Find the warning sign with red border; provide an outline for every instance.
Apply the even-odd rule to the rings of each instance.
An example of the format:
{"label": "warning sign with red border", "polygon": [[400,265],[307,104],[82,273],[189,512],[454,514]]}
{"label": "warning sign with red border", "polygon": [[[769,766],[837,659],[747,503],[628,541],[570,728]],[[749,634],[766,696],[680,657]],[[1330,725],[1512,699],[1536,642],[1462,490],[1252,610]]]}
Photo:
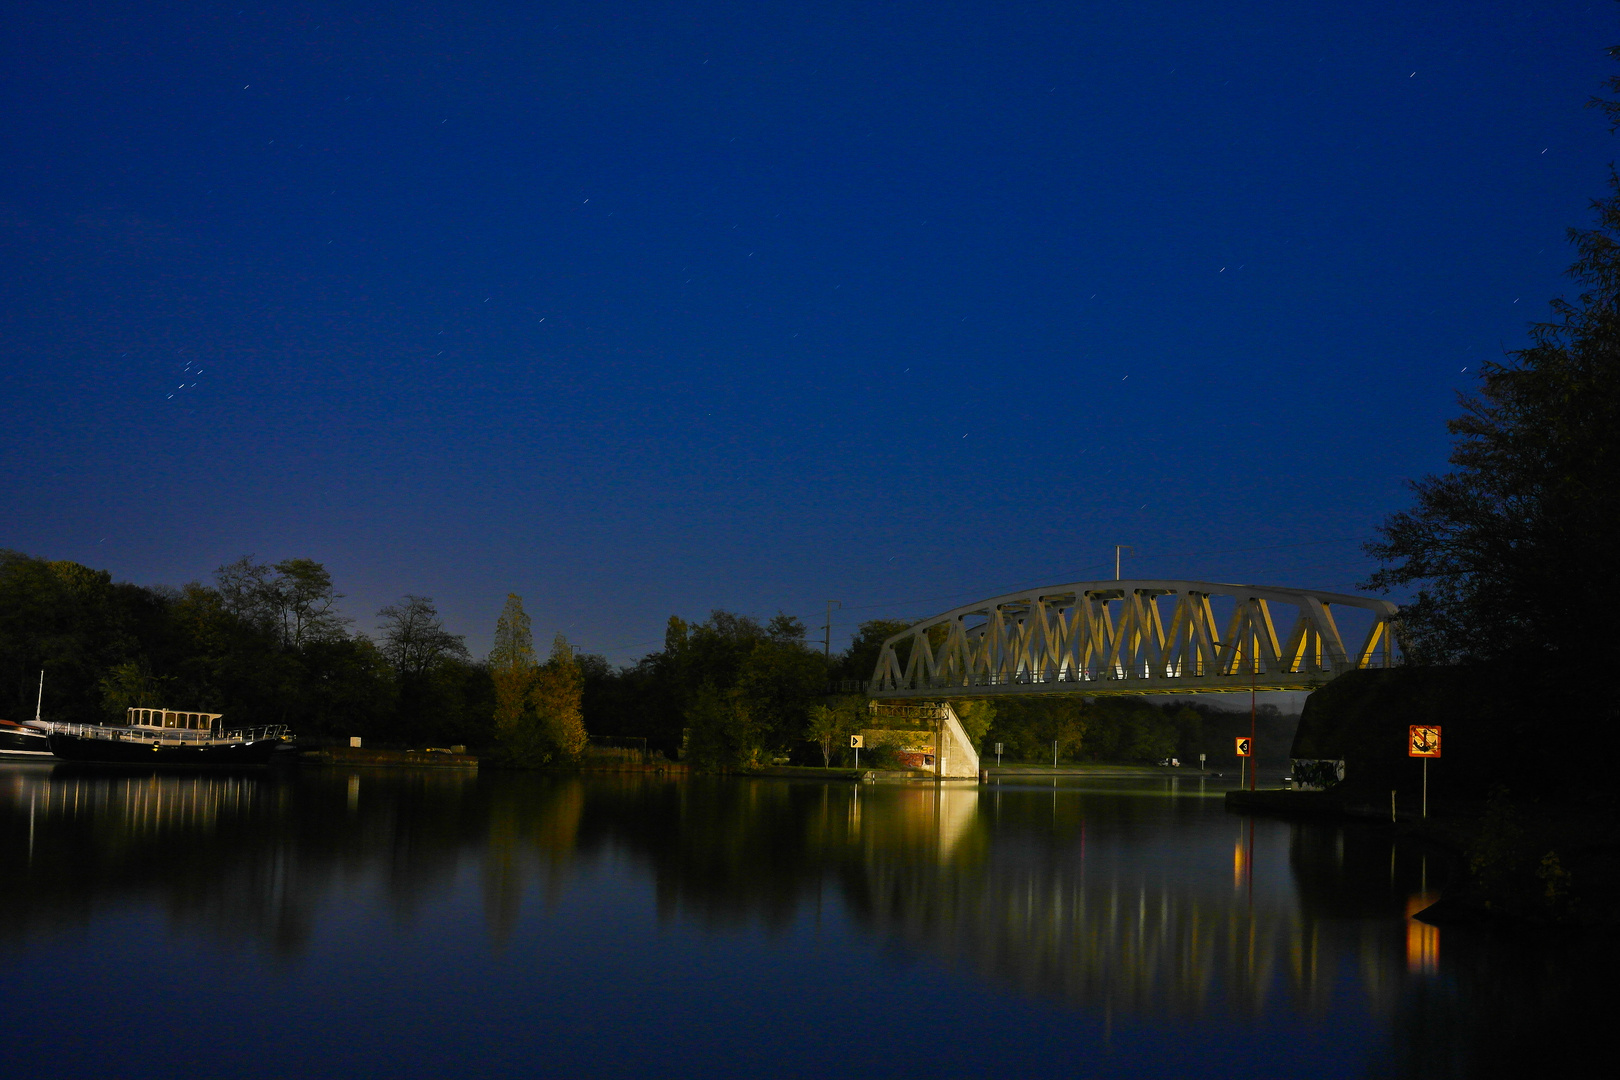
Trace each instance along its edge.
{"label": "warning sign with red border", "polygon": [[1236,737],[1236,756],[1243,757],[1251,756],[1252,744],[1252,740],[1247,737]]}
{"label": "warning sign with red border", "polygon": [[1441,728],[1437,726],[1428,726],[1412,725],[1409,731],[1409,746],[1408,753],[1410,757],[1437,758],[1441,757]]}

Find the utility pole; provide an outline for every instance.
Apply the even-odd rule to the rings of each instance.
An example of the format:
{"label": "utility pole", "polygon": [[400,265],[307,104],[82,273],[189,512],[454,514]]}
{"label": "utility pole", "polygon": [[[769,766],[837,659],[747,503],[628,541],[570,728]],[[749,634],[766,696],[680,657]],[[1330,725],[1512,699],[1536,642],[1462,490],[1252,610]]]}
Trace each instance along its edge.
{"label": "utility pole", "polygon": [[1134,548],[1129,545],[1123,545],[1115,544],[1115,551],[1116,575],[1116,581],[1121,580],[1121,554],[1122,550],[1126,550],[1131,551],[1134,557]]}
{"label": "utility pole", "polygon": [[830,648],[831,618],[832,612],[835,606],[841,609],[842,605],[840,601],[827,601],[827,610],[826,623],[824,626],[824,658],[830,662]]}

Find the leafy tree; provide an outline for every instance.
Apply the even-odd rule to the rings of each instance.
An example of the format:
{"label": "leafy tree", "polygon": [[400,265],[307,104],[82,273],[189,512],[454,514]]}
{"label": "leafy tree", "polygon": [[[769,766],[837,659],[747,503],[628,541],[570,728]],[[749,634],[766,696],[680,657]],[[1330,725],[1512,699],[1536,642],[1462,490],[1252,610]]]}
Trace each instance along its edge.
{"label": "leafy tree", "polygon": [[309,558],[293,558],[271,565],[255,562],[251,554],[216,569],[216,587],[226,611],[252,625],[276,634],[282,647],[295,650],[310,642],[331,640],[345,636],[344,628],[350,621],[337,610],[336,603],[342,596],[335,592],[329,572],[319,563]]}
{"label": "leafy tree", "polygon": [[144,588],[113,584],[110,575],[70,561],[52,561],[0,550],[0,669],[3,673],[6,711],[17,717],[33,716],[40,671],[47,671],[42,715],[49,719],[89,721],[100,717],[104,707],[99,681],[116,664],[139,657],[141,632],[162,616],[162,603]]}
{"label": "leafy tree", "polygon": [[329,641],[345,636],[344,626],[351,621],[338,612],[335,605],[340,596],[335,592],[329,572],[319,563],[307,558],[293,558],[274,565],[273,592],[283,643],[295,649],[314,641]]}
{"label": "leafy tree", "polygon": [[952,707],[961,723],[965,733],[974,745],[978,746],[994,723],[997,713],[996,706],[993,701],[981,699],[965,699],[952,701]]}
{"label": "leafy tree", "polygon": [[128,709],[162,707],[166,705],[167,690],[175,680],[152,675],[142,660],[126,660],[116,665],[98,682],[106,707],[106,713],[111,717],[120,719],[126,716]]}
{"label": "leafy tree", "polygon": [[[849,647],[839,659],[838,677],[843,680],[864,682],[871,679],[881,652],[882,644],[886,639],[909,628],[911,623],[896,620],[880,619],[861,623]],[[902,664],[906,656],[901,656]]]}
{"label": "leafy tree", "polygon": [[433,732],[410,724],[420,713],[406,712],[402,724],[400,686],[380,648],[366,637],[341,637],[309,641],[297,655],[297,670],[300,680],[296,689],[292,711],[300,733],[340,736],[359,734],[371,739],[400,740],[417,743],[430,740]]}
{"label": "leafy tree", "polygon": [[[1611,195],[1594,203],[1596,227],[1569,232],[1579,257],[1569,272],[1582,289],[1575,300],[1553,302],[1554,319],[1532,327],[1532,345],[1482,367],[1477,394],[1462,397],[1463,414],[1447,425],[1456,438],[1450,459],[1453,471],[1411,483],[1415,506],[1387,518],[1367,550],[1383,564],[1367,584],[1382,589],[1416,587],[1415,598],[1401,609],[1405,646],[1410,658],[1429,663],[1513,662],[1566,683],[1590,683],[1603,676],[1590,658],[1610,655],[1620,643],[1620,629],[1609,614],[1620,599],[1620,579],[1604,572],[1620,537],[1620,180],[1611,175]],[[1612,119],[1620,122],[1620,105],[1604,103]],[[1571,587],[1571,574],[1581,574],[1580,588]]]}
{"label": "leafy tree", "polygon": [[498,620],[489,661],[490,674],[495,694],[494,722],[496,736],[510,752],[525,760],[541,752],[529,703],[529,694],[537,665],[532,640],[531,621],[523,610],[521,596],[509,594]]}
{"label": "leafy tree", "polygon": [[806,632],[805,624],[799,619],[780,611],[767,624],[766,633],[773,640],[786,643],[804,643]]}
{"label": "leafy tree", "polygon": [[574,761],[582,753],[588,741],[581,710],[583,677],[566,640],[560,632],[555,638],[549,660],[535,674],[530,692],[530,707],[534,713],[537,727],[544,744],[544,755],[550,760]]}
{"label": "leafy tree", "polygon": [[754,644],[741,665],[735,685],[742,703],[753,720],[759,750],[766,755],[786,755],[801,742],[810,707],[827,691],[827,668],[823,655],[806,647],[802,641],[770,637]]}
{"label": "leafy tree", "polygon": [[808,708],[804,738],[817,745],[822,754],[823,767],[830,767],[834,749],[839,750],[841,755],[850,735],[857,733],[866,714],[865,699],[857,695],[844,695],[831,699],[830,703],[814,705]]}
{"label": "leafy tree", "polygon": [[470,660],[463,636],[452,634],[445,630],[432,598],[407,594],[401,604],[384,606],[376,615],[384,621],[379,628],[383,631],[382,653],[402,677],[421,678],[445,662],[453,659]]}
{"label": "leafy tree", "polygon": [[808,721],[804,734],[807,739],[817,744],[821,751],[823,759],[823,767],[830,767],[831,756],[833,747],[844,733],[841,718],[830,707],[823,705],[814,705],[808,711]]}
{"label": "leafy tree", "polygon": [[753,765],[759,762],[760,742],[753,718],[735,689],[723,690],[710,681],[696,688],[683,712],[687,734],[684,756],[699,765]]}
{"label": "leafy tree", "polygon": [[1050,698],[1007,697],[998,700],[992,724],[985,736],[985,742],[1003,741],[1014,757],[1026,760],[1050,760],[1053,740],[1058,743],[1060,755],[1077,756],[1085,743],[1091,724],[1088,708],[1082,698],[1065,696]]}

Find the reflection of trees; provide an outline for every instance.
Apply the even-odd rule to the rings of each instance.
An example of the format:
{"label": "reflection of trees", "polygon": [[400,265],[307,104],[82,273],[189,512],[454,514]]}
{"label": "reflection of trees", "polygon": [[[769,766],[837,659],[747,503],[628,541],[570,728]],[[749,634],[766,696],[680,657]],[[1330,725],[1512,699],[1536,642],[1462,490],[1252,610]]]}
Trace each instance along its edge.
{"label": "reflection of trees", "polygon": [[460,807],[471,776],[447,771],[402,774],[383,783],[387,798],[358,797],[364,786],[335,771],[306,773],[293,780],[271,772],[207,773],[94,770],[60,766],[0,772],[0,902],[8,916],[0,922],[0,946],[29,941],[42,934],[87,924],[101,913],[140,901],[157,901],[176,924],[231,942],[261,942],[280,952],[297,952],[308,938],[319,902],[361,874],[373,874],[383,883],[398,915],[408,918],[420,898],[450,878],[457,850],[476,817]]}
{"label": "reflection of trees", "polygon": [[[476,860],[489,933],[499,943],[512,935],[532,897],[566,889],[582,866],[609,855],[644,867],[662,918],[723,929],[753,923],[775,932],[834,896],[872,938],[1035,995],[1124,1014],[1167,1016],[1288,1011],[1316,1015],[1348,1000],[1382,1013],[1415,1007],[1443,1023],[1466,1006],[1436,990],[1454,977],[1446,952],[1409,967],[1402,913],[1423,872],[1416,858],[1376,831],[1298,824],[1260,860],[1271,882],[1251,890],[1244,823],[1211,811],[1209,802],[960,787],[859,785],[710,779],[670,780],[629,774],[589,779],[528,774],[307,770],[295,776],[77,771],[60,767],[0,771],[0,949],[153,900],[181,927],[285,952],[301,950],[328,900],[374,886],[397,920],[409,922],[453,887],[459,869]],[[1539,967],[1523,977],[1565,1000]]]}
{"label": "reflection of trees", "polygon": [[495,788],[488,802],[488,838],[483,859],[483,887],[486,924],[498,944],[507,941],[520,913],[522,891],[529,873],[545,874],[549,891],[558,885],[573,857],[579,825],[585,802],[584,784],[576,778],[555,781],[524,773]]}

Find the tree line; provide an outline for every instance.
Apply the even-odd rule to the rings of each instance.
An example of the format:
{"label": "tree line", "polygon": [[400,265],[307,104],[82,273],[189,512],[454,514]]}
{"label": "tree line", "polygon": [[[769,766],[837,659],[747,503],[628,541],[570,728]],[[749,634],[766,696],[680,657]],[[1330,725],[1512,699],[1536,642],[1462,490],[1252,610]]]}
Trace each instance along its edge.
{"label": "tree line", "polygon": [[[485,659],[471,657],[462,636],[447,632],[431,597],[409,594],[377,611],[374,633],[356,630],[324,565],[306,557],[266,563],[247,556],[217,568],[210,583],[149,587],[114,581],[108,572],[73,563],[0,550],[0,716],[20,720],[33,716],[38,675],[46,672],[43,717],[53,720],[118,722],[133,705],[225,713],[230,724],[283,723],[303,737],[337,739],[358,735],[374,746],[464,745],[513,766],[563,763],[579,759],[592,737],[636,740],[653,753],[703,766],[848,764],[848,735],[875,726],[862,694],[833,692],[869,679],[883,641],[909,625],[892,619],[864,622],[846,649],[830,655],[807,643],[803,621],[783,613],[766,621],[718,610],[697,623],[670,616],[662,649],[617,668],[599,655],[577,654],[559,633],[545,659],[538,658],[521,598],[510,595],[496,622],[493,647]],[[1062,760],[1195,760],[1200,750],[1224,761],[1227,733],[1247,733],[1248,715],[1184,705],[1159,706],[1144,700],[1063,698],[954,703],[968,730],[986,755],[999,741],[1013,760],[1048,760],[1055,741]],[[1286,720],[1264,706],[1262,721],[1275,727]]]}

